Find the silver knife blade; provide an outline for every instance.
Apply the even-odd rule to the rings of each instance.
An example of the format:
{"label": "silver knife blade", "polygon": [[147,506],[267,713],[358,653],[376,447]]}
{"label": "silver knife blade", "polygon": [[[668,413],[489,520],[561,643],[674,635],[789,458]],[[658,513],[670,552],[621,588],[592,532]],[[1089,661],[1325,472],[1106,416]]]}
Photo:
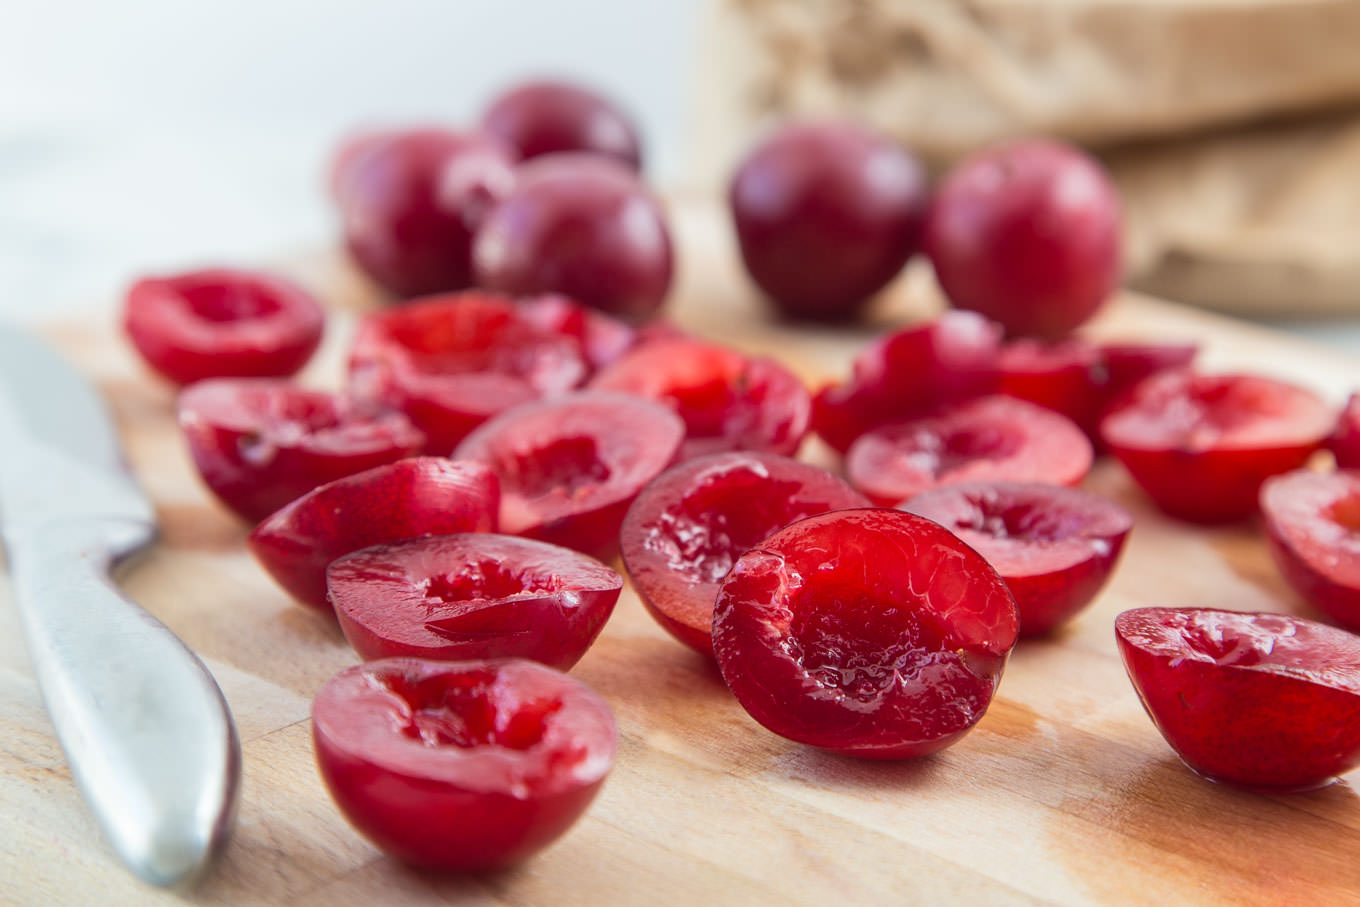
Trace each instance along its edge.
{"label": "silver knife blade", "polygon": [[137,875],[156,885],[180,885],[194,879],[221,848],[232,824],[240,770],[239,741],[223,696],[206,668],[165,626],[118,592],[109,575],[116,562],[154,537],[154,510],[124,466],[117,433],[101,398],[78,373],[34,338],[0,325],[0,525],[21,622],[38,684],[74,778],[114,851]]}

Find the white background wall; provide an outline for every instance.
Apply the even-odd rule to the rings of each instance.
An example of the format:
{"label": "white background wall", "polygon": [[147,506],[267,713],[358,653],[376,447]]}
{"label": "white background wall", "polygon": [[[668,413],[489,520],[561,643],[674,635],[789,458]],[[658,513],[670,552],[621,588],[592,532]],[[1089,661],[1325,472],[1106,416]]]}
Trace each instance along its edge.
{"label": "white background wall", "polygon": [[527,74],[558,73],[579,77],[618,98],[642,123],[652,179],[678,178],[688,65],[692,63],[701,0],[96,0],[0,0],[0,314],[31,318],[112,298],[134,273],[202,262],[250,262],[330,242],[335,226],[320,185],[326,158],[337,137],[356,124],[415,120],[470,121],[495,89]]}

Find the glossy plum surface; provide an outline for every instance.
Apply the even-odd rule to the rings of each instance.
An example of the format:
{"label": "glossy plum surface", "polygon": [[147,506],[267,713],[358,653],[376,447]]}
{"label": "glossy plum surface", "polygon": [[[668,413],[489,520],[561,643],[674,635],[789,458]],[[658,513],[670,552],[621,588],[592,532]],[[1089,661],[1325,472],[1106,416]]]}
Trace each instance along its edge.
{"label": "glossy plum surface", "polygon": [[686,438],[680,455],[685,458],[731,450],[749,450],[794,455],[809,427],[811,399],[803,383],[785,367],[769,357],[747,356],[732,348],[689,337],[644,344],[597,375],[590,383],[590,388],[634,394],[664,403],[676,411],[686,424]]}
{"label": "glossy plum surface", "polygon": [[1038,483],[976,482],[938,488],[921,493],[903,504],[901,508],[939,523],[981,554],[999,573],[1014,596],[1019,610],[1021,637],[1044,635],[1074,616],[1091,603],[1112,574],[1133,523],[1132,515],[1115,503],[1080,489]]}
{"label": "glossy plum surface", "polygon": [[379,410],[341,395],[302,389],[282,381],[267,379],[208,379],[182,390],[178,400],[178,420],[195,466],[209,489],[224,504],[249,522],[258,522],[319,485],[418,453],[424,444],[425,436],[399,412]]}
{"label": "glossy plum surface", "polygon": [[789,739],[849,755],[884,759],[926,755],[954,743],[980,719],[991,700],[1018,632],[1018,611],[1003,581],[983,558],[940,525],[897,510],[859,509],[819,514],[787,526],[739,558],[721,585],[712,626],[714,651],[722,674],[735,696],[758,723]]}
{"label": "glossy plum surface", "polygon": [[997,361],[1001,347],[1001,328],[975,313],[950,311],[929,322],[887,334],[872,343],[854,359],[849,381],[824,387],[815,395],[813,405],[813,429],[833,448],[844,453],[857,437],[876,427],[926,414],[932,409],[995,391],[998,382]]}
{"label": "glossy plum surface", "polygon": [[1003,324],[1008,334],[1052,338],[1063,336],[1093,316],[1117,287],[1121,266],[1121,207],[1116,190],[1099,164],[1076,148],[1049,140],[1029,139],[982,150],[961,161],[945,176],[935,195],[925,229],[925,247],[944,292],[955,307],[977,311]]}
{"label": "glossy plum surface", "polygon": [[1285,578],[1300,596],[1332,619],[1353,630],[1360,630],[1360,471],[1349,470],[1321,473],[1299,470],[1270,478],[1262,485],[1260,504],[1270,551]]}
{"label": "glossy plum surface", "polygon": [[329,613],[325,572],[330,562],[343,555],[373,545],[427,535],[496,531],[499,505],[499,482],[486,466],[432,457],[415,457],[380,466],[317,487],[263,520],[247,539],[251,552],[270,575],[299,602]]}
{"label": "glossy plum surface", "polygon": [[750,276],[780,311],[797,317],[831,321],[852,319],[872,296],[889,283],[918,248],[929,200],[928,180],[923,165],[899,144],[867,127],[850,121],[812,121],[784,124],[751,150],[741,163],[729,186],[728,199],[744,264]]}
{"label": "glossy plum surface", "polygon": [[639,397],[603,391],[587,391],[520,405],[486,422],[460,443],[454,457],[482,462],[499,476],[501,488],[500,530],[566,546],[604,559],[618,551],[619,528],[629,504],[642,487],[676,461],[685,432],[684,422],[667,407]]}
{"label": "glossy plum surface", "polygon": [[878,504],[893,505],[930,488],[969,481],[1000,480],[1075,485],[1082,481],[1092,466],[1093,450],[1084,433],[1069,419],[1059,413],[1015,398],[993,394],[966,402],[934,415],[880,427],[860,437],[847,452],[845,466],[849,482]]}
{"label": "glossy plum surface", "polygon": [[373,844],[396,859],[428,869],[477,872],[521,862],[562,835],[585,812],[613,765],[618,736],[609,706],[588,687],[559,672],[529,661],[509,660],[450,663],[396,657],[359,665],[336,674],[318,693],[312,707],[314,749],[321,776],[344,816]]}
{"label": "glossy plum surface", "polygon": [[1246,518],[1256,511],[1259,488],[1267,477],[1301,467],[1331,432],[1334,416],[1330,408],[1313,392],[1269,377],[1243,374],[1199,374],[1184,369],[1165,371],[1138,385],[1101,420],[1101,439],[1155,503],[1170,515],[1195,522],[1219,522]]}
{"label": "glossy plum surface", "polygon": [[603,95],[584,86],[563,80],[543,79],[528,81],[512,86],[494,98],[481,117],[481,129],[515,152],[521,161],[555,153],[581,151],[607,155],[635,171],[641,170],[641,148],[635,123],[619,106]]}
{"label": "glossy plum surface", "polygon": [[820,468],[768,453],[734,452],[697,457],[666,472],[646,486],[630,507],[620,530],[623,561],[641,600],[661,626],[686,645],[710,657],[713,652],[711,630],[714,605],[720,584],[737,558],[791,522],[825,511],[867,507],[870,502],[841,479]]}
{"label": "glossy plum surface", "polygon": [[315,352],[323,333],[325,317],[319,302],[302,288],[285,279],[255,271],[215,268],[140,279],[126,293],[123,310],[123,328],[142,358],[160,375],[180,386],[211,377],[288,377],[302,368]]}
{"label": "glossy plum surface", "polygon": [[342,148],[342,156],[333,167],[332,186],[341,217],[346,245],[355,263],[373,280],[390,293],[401,298],[462,289],[472,285],[472,245],[474,235],[491,210],[510,193],[515,184],[515,163],[508,150],[486,135],[433,128],[375,133]]}
{"label": "glossy plum surface", "polygon": [[427,434],[429,452],[445,456],[467,433],[490,417],[520,403],[573,389],[591,373],[583,341],[553,327],[543,311],[523,308],[509,297],[474,290],[425,298],[397,308],[364,316],[359,323],[349,361],[350,384],[355,394],[401,410]]}
{"label": "glossy plum surface", "polygon": [[1360,637],[1336,628],[1292,616],[1185,608],[1140,608],[1122,613],[1115,621],[1115,634],[1126,668],[1145,709],[1172,748],[1191,769],[1206,777],[1260,790],[1279,792],[1317,788],[1360,764]]}
{"label": "glossy plum surface", "polygon": [[347,639],[363,659],[406,656],[452,661],[506,657],[527,658],[564,671],[574,665],[594,641],[613,610],[624,581],[618,573],[594,559],[560,546],[509,536],[478,532],[413,538],[354,551],[334,561],[325,573],[331,602]]}
{"label": "glossy plum surface", "polygon": [[1338,467],[1348,469],[1360,469],[1360,394],[1352,394],[1342,411],[1328,445],[1334,453]]}
{"label": "glossy plum surface", "polygon": [[516,187],[479,228],[473,249],[476,283],[482,287],[518,295],[561,293],[600,310],[638,321],[653,314],[665,300],[672,278],[672,247],[666,216],[657,200],[627,167],[602,156],[585,153],[563,153],[534,160],[519,168]]}

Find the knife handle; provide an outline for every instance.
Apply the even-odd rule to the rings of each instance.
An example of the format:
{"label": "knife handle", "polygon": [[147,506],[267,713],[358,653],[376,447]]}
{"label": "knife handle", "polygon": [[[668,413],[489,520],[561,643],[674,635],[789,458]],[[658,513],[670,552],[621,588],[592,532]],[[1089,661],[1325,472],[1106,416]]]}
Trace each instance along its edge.
{"label": "knife handle", "polygon": [[153,885],[176,886],[189,883],[224,844],[233,820],[240,775],[240,744],[227,705],[216,683],[198,658],[162,623],[118,592],[109,574],[120,554],[135,546],[120,541],[147,538],[147,527],[124,520],[43,523],[5,534],[14,591],[36,678],[72,774],[111,846],[132,871]]}

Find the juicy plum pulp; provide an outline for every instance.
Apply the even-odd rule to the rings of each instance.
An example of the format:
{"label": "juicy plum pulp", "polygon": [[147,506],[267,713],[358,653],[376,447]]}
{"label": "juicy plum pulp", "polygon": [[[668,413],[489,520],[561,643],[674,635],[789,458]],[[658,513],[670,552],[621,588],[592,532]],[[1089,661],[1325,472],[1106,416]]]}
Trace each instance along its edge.
{"label": "juicy plum pulp", "polygon": [[402,736],[432,746],[453,746],[463,748],[495,746],[523,752],[542,742],[549,718],[560,710],[563,704],[560,698],[536,699],[519,703],[509,715],[497,709],[495,679],[491,672],[473,672],[413,679],[397,674],[371,678],[370,682],[393,697],[393,718]]}
{"label": "juicy plum pulp", "polygon": [[503,481],[526,498],[542,497],[555,492],[572,497],[583,491],[606,484],[611,475],[611,469],[600,454],[595,439],[585,436],[556,438],[542,446],[507,457],[501,464]]}
{"label": "juicy plum pulp", "polygon": [[280,311],[283,307],[278,300],[256,287],[225,283],[179,286],[178,291],[188,303],[194,314],[203,320],[218,323],[229,323],[271,315]]}
{"label": "juicy plum pulp", "polygon": [[438,573],[429,577],[422,586],[427,604],[433,608],[455,603],[470,603],[501,599],[526,593],[559,591],[563,584],[559,577],[523,570],[508,569],[494,558],[471,559],[459,566],[459,573]]}
{"label": "juicy plum pulp", "polygon": [[939,433],[926,429],[911,435],[912,447],[901,451],[900,456],[913,469],[935,476],[950,472],[981,459],[1001,460],[1013,455],[1023,444],[1023,435],[1009,426],[973,426]]}

